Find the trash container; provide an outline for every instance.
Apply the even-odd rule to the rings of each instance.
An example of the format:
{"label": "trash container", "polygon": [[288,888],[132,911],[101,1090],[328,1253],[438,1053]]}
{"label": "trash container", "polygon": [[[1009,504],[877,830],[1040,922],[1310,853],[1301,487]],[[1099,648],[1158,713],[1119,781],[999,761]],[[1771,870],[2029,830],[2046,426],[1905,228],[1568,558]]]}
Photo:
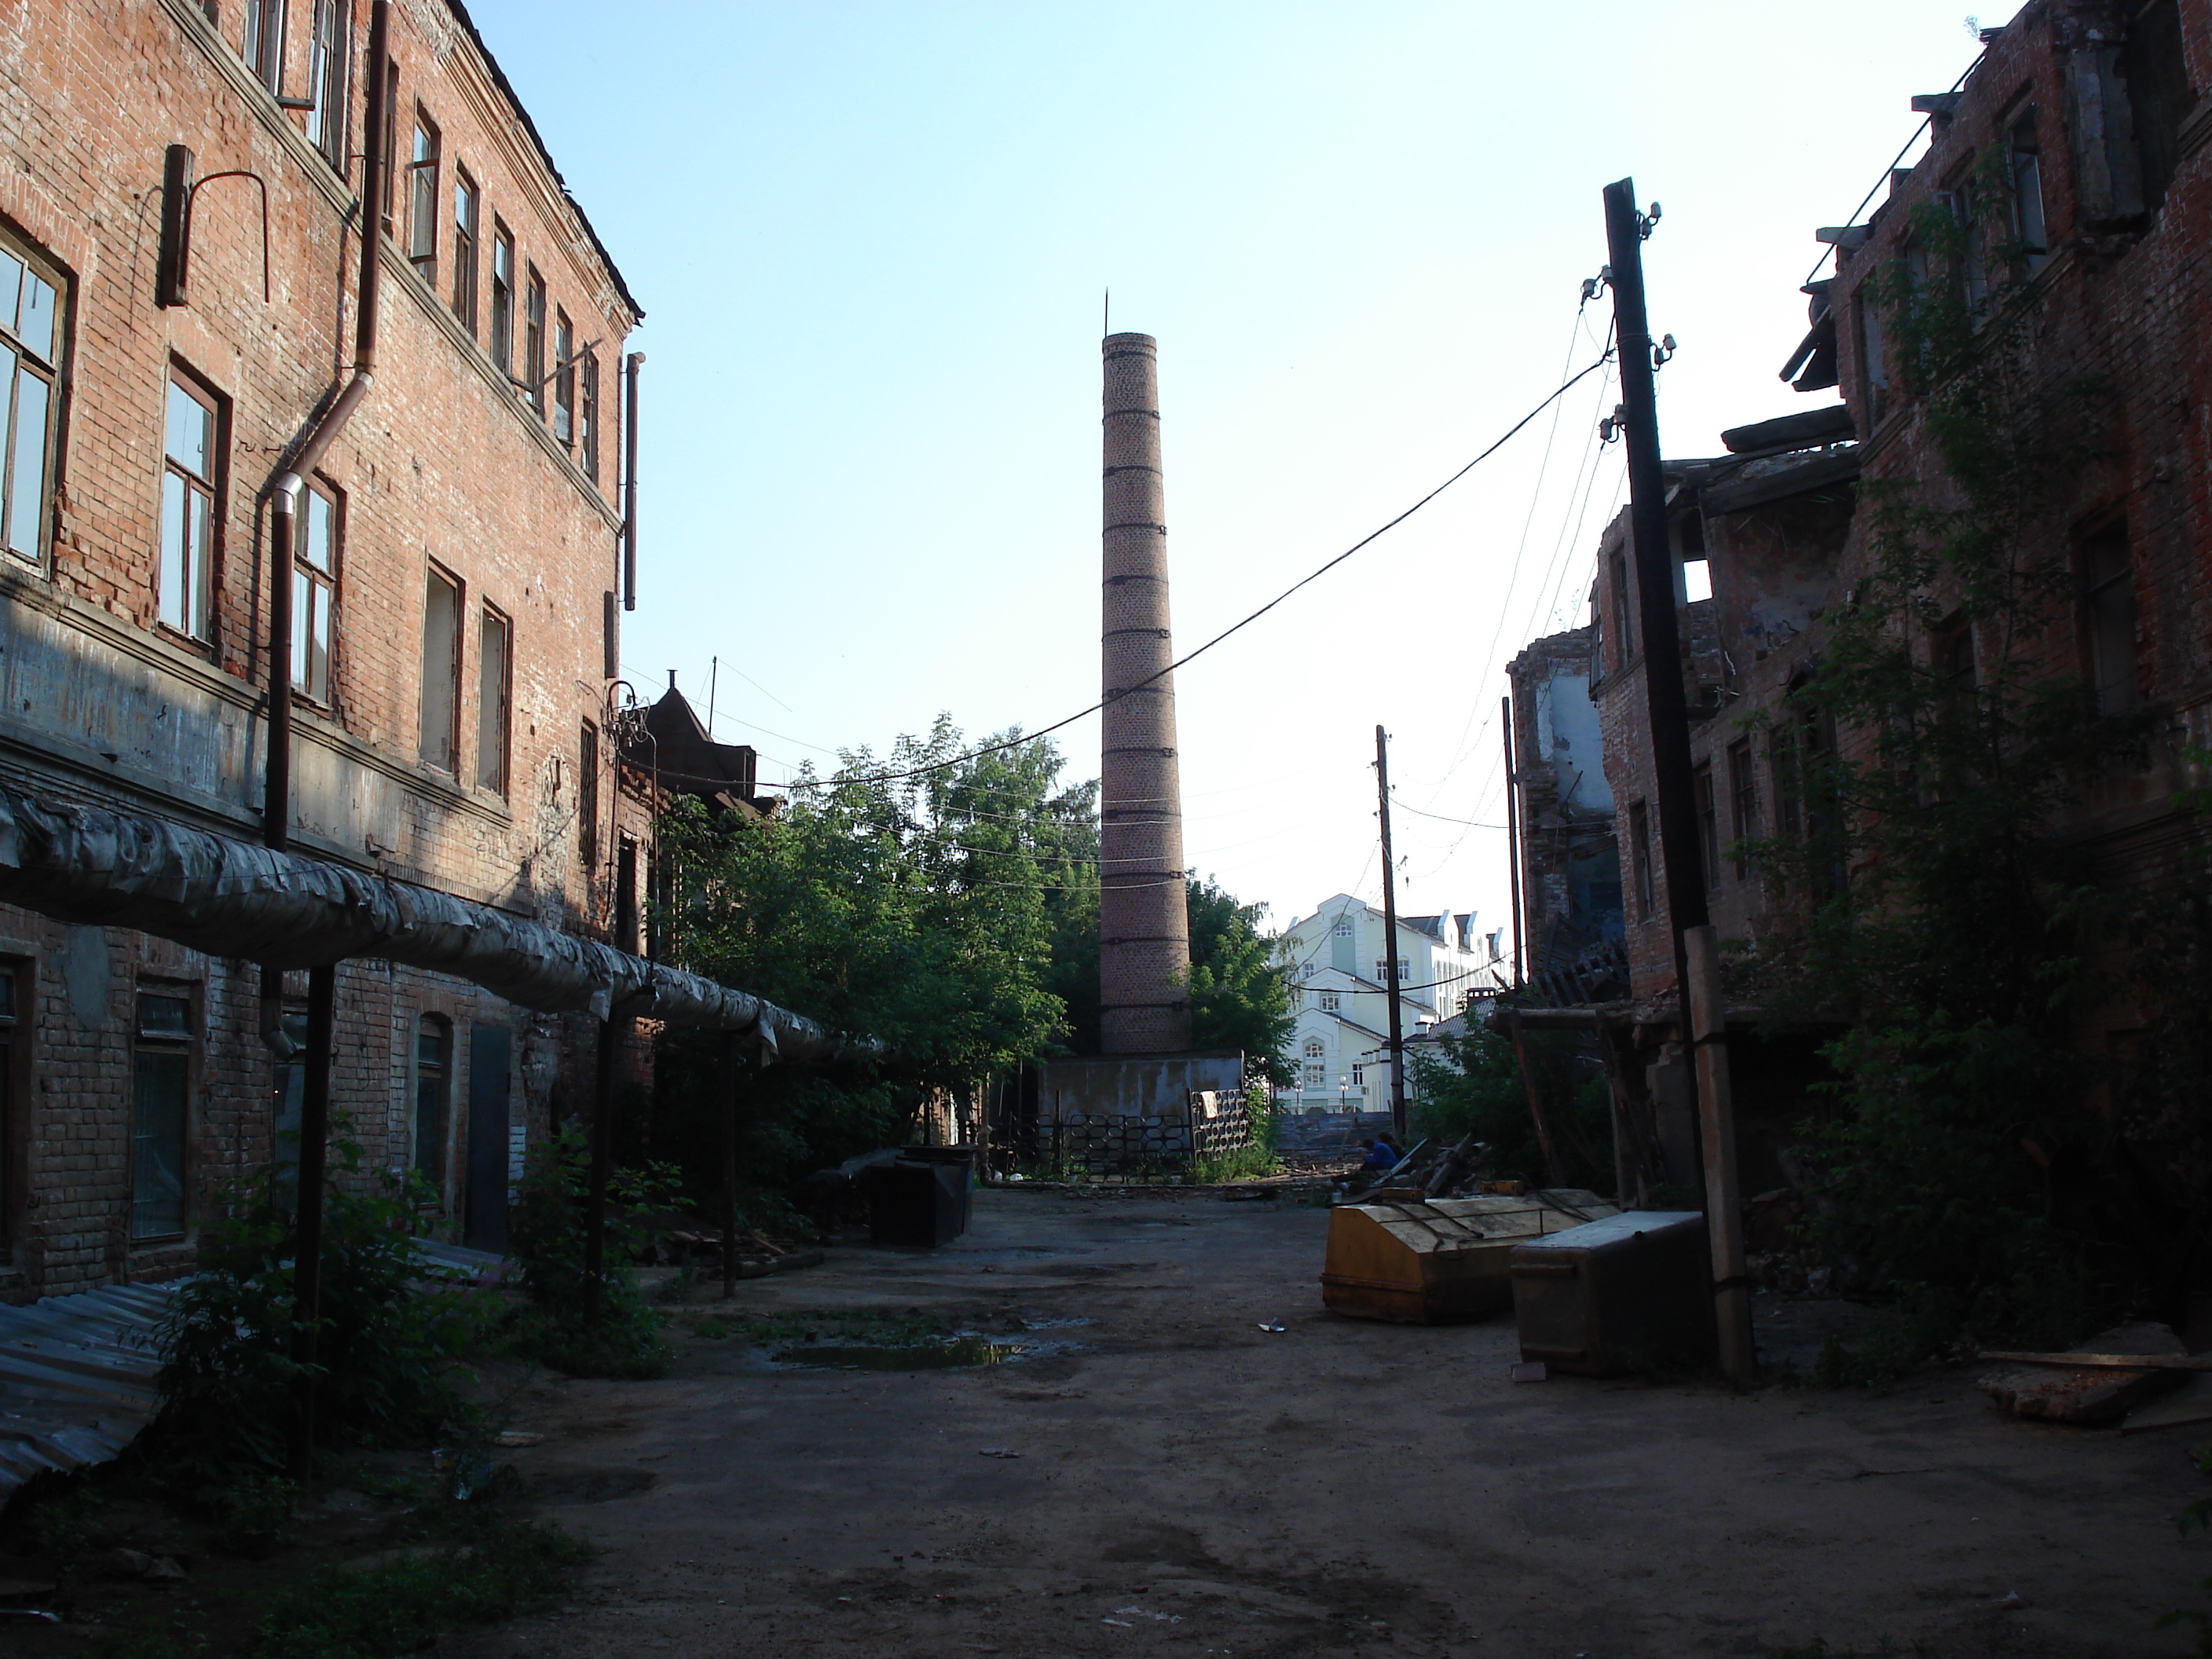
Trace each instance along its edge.
{"label": "trash container", "polygon": [[903,1156],[895,1162],[874,1166],[867,1172],[872,1244],[934,1247],[956,1240],[965,1229],[967,1206],[964,1170],[957,1164],[911,1159]]}
{"label": "trash container", "polygon": [[1712,1358],[1716,1341],[1711,1273],[1705,1216],[1699,1212],[1630,1211],[1517,1244],[1510,1253],[1510,1269],[1522,1358],[1565,1373],[1599,1376],[1658,1366],[1702,1365]]}
{"label": "trash container", "polygon": [[1613,1214],[1613,1207],[1589,1191],[1563,1190],[1531,1196],[1492,1195],[1466,1199],[1340,1205],[1331,1209],[1322,1281],[1324,1305],[1337,1314],[1399,1322],[1448,1324],[1504,1312],[1514,1304],[1508,1269],[1511,1250],[1531,1237],[1576,1228],[1594,1217]]}
{"label": "trash container", "polygon": [[972,1145],[939,1147],[927,1146],[902,1148],[898,1156],[902,1160],[945,1165],[960,1170],[963,1203],[959,1230],[964,1232],[972,1223],[972,1194],[976,1183],[981,1148]]}

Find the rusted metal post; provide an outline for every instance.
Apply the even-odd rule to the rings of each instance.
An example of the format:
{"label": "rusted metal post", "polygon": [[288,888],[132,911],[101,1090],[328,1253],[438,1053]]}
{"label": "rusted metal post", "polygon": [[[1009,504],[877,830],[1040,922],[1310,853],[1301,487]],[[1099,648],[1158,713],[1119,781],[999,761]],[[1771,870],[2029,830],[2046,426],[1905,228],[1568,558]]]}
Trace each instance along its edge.
{"label": "rusted metal post", "polygon": [[597,1328],[604,1312],[608,1193],[611,1172],[617,1060],[622,1030],[629,1022],[611,1012],[599,1033],[595,1072],[595,1097],[592,1127],[591,1155],[586,1200],[585,1253],[585,1322],[587,1328]]}
{"label": "rusted metal post", "polygon": [[1755,1380],[1756,1361],[1745,1251],[1717,929],[1707,925],[1688,930],[1690,1034],[1693,1046],[1720,1361],[1723,1373],[1735,1387],[1747,1388]]}
{"label": "rusted metal post", "polygon": [[1386,939],[1382,975],[1386,997],[1388,1039],[1391,1076],[1391,1107],[1393,1130],[1402,1146],[1409,1133],[1403,1074],[1404,1057],[1396,934],[1397,923],[1395,899],[1395,872],[1387,763],[1387,733],[1380,723],[1376,728],[1381,848]]}
{"label": "rusted metal post", "polygon": [[295,1383],[295,1407],[290,1459],[294,1480],[303,1482],[311,1477],[314,1438],[324,1209],[336,970],[333,965],[310,969],[307,1048],[300,1059],[305,1068],[299,1151],[294,1270],[294,1360],[301,1368]]}
{"label": "rusted metal post", "polygon": [[722,1299],[733,1300],[737,1279],[736,1254],[737,1199],[737,1118],[743,1066],[739,1034],[732,1031],[725,1035],[723,1056],[725,1094],[721,1126],[721,1214],[723,1272]]}

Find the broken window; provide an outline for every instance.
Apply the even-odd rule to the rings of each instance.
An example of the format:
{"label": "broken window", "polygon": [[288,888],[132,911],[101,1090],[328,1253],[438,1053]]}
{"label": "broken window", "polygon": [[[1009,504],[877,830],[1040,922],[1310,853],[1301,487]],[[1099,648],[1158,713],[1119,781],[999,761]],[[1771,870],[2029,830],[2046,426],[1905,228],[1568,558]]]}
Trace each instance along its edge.
{"label": "broken window", "polygon": [[544,278],[532,265],[528,270],[525,318],[525,356],[524,377],[527,398],[542,418],[545,411],[546,385],[545,339],[547,295]]}
{"label": "broken window", "polygon": [[185,1231],[187,1188],[185,1163],[188,1134],[191,1046],[193,1031],[191,1000],[180,995],[140,994],[137,1000],[134,1052],[131,1236],[133,1242],[179,1237]]}
{"label": "broken window", "polygon": [[2136,639],[2137,612],[2131,552],[2124,519],[2115,519],[2080,538],[2077,546],[2077,568],[2081,580],[2080,626],[2083,671],[2102,714],[2116,714],[2134,708],[2141,700]]}
{"label": "broken window", "polygon": [[588,882],[595,870],[599,855],[599,735],[597,727],[587,720],[581,724],[579,752],[579,776],[577,805],[579,861]]}
{"label": "broken window", "polygon": [[1697,766],[1693,774],[1693,799],[1698,818],[1702,864],[1708,889],[1717,886],[1721,878],[1720,841],[1715,781],[1712,765],[1708,762]]}
{"label": "broken window", "polygon": [[574,327],[565,312],[556,309],[554,334],[553,405],[552,426],[555,437],[565,447],[572,443],[574,436],[576,380],[574,362]]}
{"label": "broken window", "polygon": [[438,1015],[423,1015],[417,1026],[415,1061],[413,1165],[442,1196],[447,1179],[452,1046],[452,1023]]}
{"label": "broken window", "polygon": [[459,582],[433,566],[427,574],[422,641],[420,712],[420,757],[425,763],[447,773],[458,774],[456,750],[460,647],[461,591]]}
{"label": "broken window", "polygon": [[1741,882],[1748,877],[1748,863],[1744,847],[1758,834],[1757,786],[1750,739],[1743,738],[1730,744],[1727,752],[1731,812],[1731,835],[1736,849],[1733,861],[1735,878]]}
{"label": "broken window", "polygon": [[1644,921],[1654,920],[1656,907],[1649,815],[1645,802],[1632,803],[1629,810],[1632,872],[1638,906],[1638,920]]}
{"label": "broken window", "polygon": [[478,722],[477,786],[504,796],[507,792],[511,720],[509,715],[512,624],[508,618],[488,604],[483,610],[480,629]]}
{"label": "broken window", "polygon": [[1635,599],[1631,587],[1628,562],[1625,551],[1616,551],[1610,560],[1615,621],[1614,635],[1617,643],[1617,654],[1613,665],[1616,672],[1624,667],[1634,653],[1635,629],[1634,626]]}
{"label": "broken window", "polygon": [[286,0],[244,0],[241,57],[257,78],[273,92],[280,89],[283,70]]}
{"label": "broken window", "polygon": [[346,81],[349,64],[349,21],[347,0],[314,0],[308,94],[311,102],[306,114],[306,137],[343,175],[348,169]]}
{"label": "broken window", "polygon": [[2179,161],[2181,126],[2195,100],[2189,83],[2177,0],[2139,0],[2130,18],[2119,58],[2132,113],[2144,211],[2155,214],[2162,204]]}
{"label": "broken window", "polygon": [[339,512],[334,495],[319,483],[310,483],[303,494],[302,510],[297,521],[292,629],[292,685],[317,702],[329,702],[339,535]]}
{"label": "broken window", "polygon": [[57,367],[61,354],[58,337],[58,272],[50,279],[33,259],[0,243],[0,538],[12,554],[34,564],[42,563],[46,546]]}
{"label": "broken window", "polygon": [[161,623],[194,640],[204,640],[210,632],[218,459],[218,413],[211,396],[173,370],[167,385],[157,617]]}
{"label": "broken window", "polygon": [[512,233],[495,217],[490,286],[490,308],[488,347],[492,362],[503,376],[513,379],[514,365],[514,246]]}
{"label": "broken window", "polygon": [[2009,230],[2031,273],[2040,270],[2049,257],[2035,109],[2030,104],[2008,118],[2006,128],[2011,195]]}
{"label": "broken window", "polygon": [[434,290],[436,284],[437,227],[441,197],[439,185],[440,137],[437,127],[418,109],[410,169],[410,261],[422,279]]}
{"label": "broken window", "polygon": [[475,182],[457,165],[454,178],[454,212],[451,308],[455,317],[473,339],[476,331],[480,195]]}

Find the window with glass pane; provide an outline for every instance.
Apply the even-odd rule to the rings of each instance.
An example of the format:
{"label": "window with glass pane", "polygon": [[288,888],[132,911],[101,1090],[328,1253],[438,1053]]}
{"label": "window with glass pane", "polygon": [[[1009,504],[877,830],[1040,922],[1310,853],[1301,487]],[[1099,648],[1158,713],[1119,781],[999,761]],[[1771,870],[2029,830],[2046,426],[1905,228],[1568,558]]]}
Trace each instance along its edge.
{"label": "window with glass pane", "polygon": [[273,91],[279,88],[282,77],[285,17],[285,0],[245,0],[241,56],[258,78]]}
{"label": "window with glass pane", "polygon": [[544,359],[547,296],[544,281],[534,267],[529,269],[526,300],[524,380],[528,398],[542,417],[545,412],[547,370]]}
{"label": "window with glass pane", "polygon": [[138,998],[133,1094],[131,1238],[141,1241],[183,1234],[186,1218],[185,1153],[187,1142],[191,1007],[187,998],[143,994]]}
{"label": "window with glass pane", "polygon": [[422,647],[420,712],[420,757],[429,765],[449,773],[457,772],[457,732],[461,597],[458,583],[434,568],[427,576]]}
{"label": "window with glass pane", "polygon": [[509,733],[508,695],[512,624],[503,615],[487,605],[482,617],[479,664],[479,723],[477,780],[478,786],[503,795],[507,793]]}
{"label": "window with glass pane", "polygon": [[43,274],[37,262],[0,242],[0,538],[12,555],[35,564],[42,562],[46,549],[56,371],[60,353],[58,339],[58,276]]}
{"label": "window with glass pane", "polygon": [[587,720],[581,725],[579,757],[579,783],[577,800],[579,860],[587,881],[595,870],[599,857],[599,735],[597,727]]}
{"label": "window with glass pane", "polygon": [[419,275],[434,288],[440,194],[439,183],[440,136],[436,126],[418,112],[410,167],[410,258]]}
{"label": "window with glass pane", "polygon": [[216,409],[205,394],[173,374],[167,387],[160,570],[158,574],[158,617],[162,623],[196,640],[208,637],[211,602],[218,425]]}
{"label": "window with glass pane", "polygon": [[346,170],[346,81],[349,58],[349,10],[345,0],[315,0],[308,94],[313,101],[306,114],[306,136],[343,174]]}
{"label": "window with glass pane", "polygon": [[576,381],[573,361],[573,325],[565,313],[556,311],[554,337],[554,434],[564,446],[573,441]]}
{"label": "window with glass pane", "polygon": [[415,1074],[414,1167],[441,1191],[446,1182],[451,1066],[451,1025],[438,1016],[424,1016],[418,1025]]}
{"label": "window with glass pane", "polygon": [[477,251],[478,240],[479,193],[474,182],[458,165],[455,172],[452,308],[455,316],[473,337],[477,321]]}
{"label": "window with glass pane", "polygon": [[495,218],[491,276],[489,350],[493,363],[504,374],[513,377],[514,278],[514,245],[511,232]]}
{"label": "window with glass pane", "polygon": [[312,483],[304,493],[295,551],[291,681],[295,689],[318,702],[329,702],[338,544],[338,512],[333,496]]}

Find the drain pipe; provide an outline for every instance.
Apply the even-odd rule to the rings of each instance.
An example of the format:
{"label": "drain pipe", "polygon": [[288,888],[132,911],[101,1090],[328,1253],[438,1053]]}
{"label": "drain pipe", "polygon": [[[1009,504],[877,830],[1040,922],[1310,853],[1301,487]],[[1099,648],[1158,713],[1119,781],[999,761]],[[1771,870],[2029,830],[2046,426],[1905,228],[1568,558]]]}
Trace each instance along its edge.
{"label": "drain pipe", "polygon": [[[359,233],[361,246],[354,371],[346,386],[302,441],[273,484],[268,651],[269,716],[264,797],[264,844],[276,852],[288,849],[291,812],[293,596],[300,504],[306,481],[368,394],[375,366],[380,289],[390,0],[374,0],[369,33]],[[312,1474],[324,1204],[335,1005],[335,963],[310,968],[307,1042],[300,1060],[305,1071],[295,1192],[294,1358],[298,1368],[289,1461],[294,1479],[304,1483]],[[261,979],[261,1033],[274,1050],[289,1058],[294,1048],[283,1031],[283,970],[264,963]]]}

